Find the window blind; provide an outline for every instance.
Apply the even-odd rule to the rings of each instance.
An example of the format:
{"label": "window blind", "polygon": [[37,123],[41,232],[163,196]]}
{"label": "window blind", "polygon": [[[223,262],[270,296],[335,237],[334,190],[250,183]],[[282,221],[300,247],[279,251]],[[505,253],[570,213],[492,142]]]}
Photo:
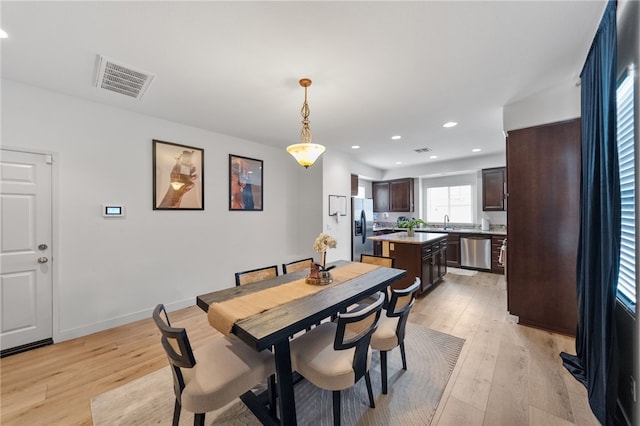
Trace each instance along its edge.
{"label": "window blind", "polygon": [[617,89],[617,138],[621,202],[621,243],[619,276],[617,286],[617,296],[624,306],[635,314],[636,310],[636,272],[635,268],[636,252],[636,236],[635,187],[635,159],[634,136],[634,82],[631,73],[627,73],[620,83]]}

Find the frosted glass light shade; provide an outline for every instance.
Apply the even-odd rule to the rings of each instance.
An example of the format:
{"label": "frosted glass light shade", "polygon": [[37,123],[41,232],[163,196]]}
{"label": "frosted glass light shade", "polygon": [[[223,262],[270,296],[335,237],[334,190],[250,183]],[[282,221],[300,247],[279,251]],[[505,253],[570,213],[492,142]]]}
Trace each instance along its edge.
{"label": "frosted glass light shade", "polygon": [[327,149],[322,145],[311,143],[300,143],[298,144],[294,144],[287,147],[287,152],[291,154],[301,166],[307,168],[315,163],[319,156]]}

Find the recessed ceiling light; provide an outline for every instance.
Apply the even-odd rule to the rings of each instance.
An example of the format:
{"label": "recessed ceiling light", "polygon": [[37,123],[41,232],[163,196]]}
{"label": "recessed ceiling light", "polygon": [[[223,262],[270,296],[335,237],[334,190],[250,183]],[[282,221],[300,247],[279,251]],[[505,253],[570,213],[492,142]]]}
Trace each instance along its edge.
{"label": "recessed ceiling light", "polygon": [[395,164],[399,165],[403,163],[401,161],[397,161],[396,160]]}
{"label": "recessed ceiling light", "polygon": [[436,155],[432,155],[428,158],[433,159],[435,159],[439,157]]}
{"label": "recessed ceiling light", "polygon": [[354,145],[350,147],[353,149],[358,149],[361,147],[358,145]]}
{"label": "recessed ceiling light", "polygon": [[8,38],[8,35],[4,30],[0,29],[0,39]]}
{"label": "recessed ceiling light", "polygon": [[474,148],[476,149],[472,149],[472,152],[479,152],[482,150],[479,148]]}
{"label": "recessed ceiling light", "polygon": [[391,139],[393,140],[397,140],[401,139],[401,136],[399,135],[394,135],[396,136],[392,136]]}
{"label": "recessed ceiling light", "polygon": [[451,122],[448,122],[444,124],[443,123],[443,127],[448,128],[455,127],[459,123],[455,122],[449,121]]}

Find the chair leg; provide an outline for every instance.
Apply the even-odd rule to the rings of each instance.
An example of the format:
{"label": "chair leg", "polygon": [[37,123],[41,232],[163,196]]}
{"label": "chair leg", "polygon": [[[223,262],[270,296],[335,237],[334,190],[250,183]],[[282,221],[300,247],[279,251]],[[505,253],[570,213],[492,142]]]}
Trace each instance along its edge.
{"label": "chair leg", "polygon": [[387,351],[380,351],[381,370],[382,386],[382,394],[387,394]]}
{"label": "chair leg", "polygon": [[341,399],[340,391],[332,391],[333,397],[333,414],[334,426],[340,426],[341,422],[341,404],[340,397]]}
{"label": "chair leg", "polygon": [[174,426],[178,426],[179,424],[179,419],[181,411],[181,407],[180,403],[176,397],[174,408],[174,410],[172,424]]}
{"label": "chair leg", "polygon": [[275,374],[272,374],[268,379],[267,383],[269,403],[269,411],[272,417],[275,418],[277,417],[277,406],[276,383]]}
{"label": "chair leg", "polygon": [[204,426],[205,422],[205,413],[196,413],[194,416],[194,426]]}
{"label": "chair leg", "polygon": [[365,380],[367,388],[367,390],[369,398],[370,406],[371,408],[375,408],[375,404],[372,389],[371,381],[369,371],[366,371],[364,377],[365,375]]}
{"label": "chair leg", "polygon": [[401,356],[402,358],[403,370],[407,370],[407,366],[405,349],[404,342],[401,342],[400,345]]}

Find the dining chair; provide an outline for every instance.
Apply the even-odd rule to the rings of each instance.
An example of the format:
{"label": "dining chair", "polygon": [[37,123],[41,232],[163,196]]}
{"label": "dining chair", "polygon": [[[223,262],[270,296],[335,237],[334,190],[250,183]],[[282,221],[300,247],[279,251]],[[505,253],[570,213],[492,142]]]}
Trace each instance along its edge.
{"label": "dining chair", "polygon": [[360,262],[365,263],[372,264],[380,266],[389,267],[393,268],[395,263],[395,258],[388,257],[384,256],[371,255],[365,254],[361,254]]}
{"label": "dining chair", "polygon": [[235,280],[236,286],[238,286],[263,280],[278,277],[278,272],[277,265],[274,265],[266,267],[244,271],[235,273]]}
{"label": "dining chair", "polygon": [[364,376],[366,384],[371,408],[375,408],[369,370],[371,359],[370,339],[377,326],[381,313],[384,296],[378,291],[376,301],[369,305],[363,305],[362,310],[346,313],[339,313],[336,322],[325,322],[290,342],[292,368],[314,385],[319,388],[332,391],[333,399],[333,415],[334,425],[340,425],[340,406],[341,390],[349,388],[357,383],[360,378]]}
{"label": "dining chair", "polygon": [[185,328],[172,328],[164,304],[158,304],[153,312],[152,317],[161,333],[161,343],[166,353],[172,370],[175,399],[173,418],[173,425],[177,426],[182,408],[195,413],[194,425],[204,425],[205,413],[218,409],[239,397],[246,398],[253,387],[268,378],[271,410],[275,411],[274,399],[275,367],[273,356],[269,351],[257,352],[234,336],[229,337],[218,335],[193,353]]}
{"label": "dining chair", "polygon": [[307,269],[308,270],[310,269],[313,262],[313,258],[307,258],[287,263],[282,265],[283,275],[288,273]]}
{"label": "dining chair", "polygon": [[405,331],[407,319],[414,302],[416,293],[421,283],[420,278],[416,277],[415,282],[410,286],[404,289],[391,289],[390,295],[390,299],[385,303],[386,309],[383,309],[381,319],[377,328],[373,334],[371,340],[371,347],[380,352],[380,360],[382,380],[382,393],[387,395],[387,382],[388,378],[387,365],[387,352],[398,346],[400,347],[403,370],[407,370],[406,356],[404,343]]}

